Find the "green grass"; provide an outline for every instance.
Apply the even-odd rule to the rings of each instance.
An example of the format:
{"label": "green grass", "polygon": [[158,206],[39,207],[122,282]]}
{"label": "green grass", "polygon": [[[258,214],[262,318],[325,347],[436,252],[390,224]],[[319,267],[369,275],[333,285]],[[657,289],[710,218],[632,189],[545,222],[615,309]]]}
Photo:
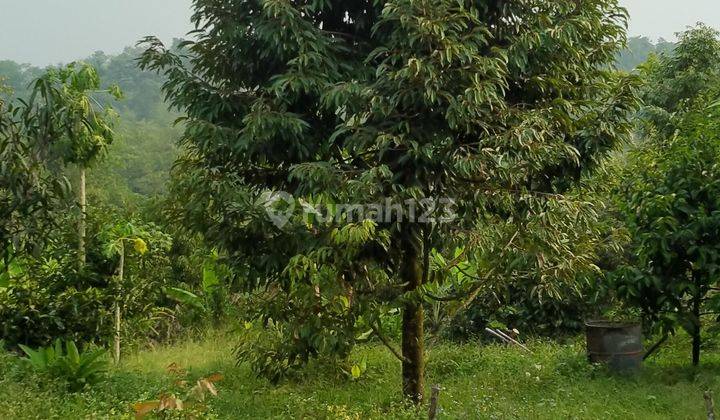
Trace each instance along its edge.
{"label": "green grass", "polygon": [[[426,408],[416,409],[404,405],[399,397],[399,363],[381,346],[360,347],[352,357],[355,361],[367,356],[368,369],[359,380],[353,381],[332,373],[318,363],[308,367],[300,378],[275,386],[252,375],[247,366],[236,367],[230,350],[235,340],[232,336],[215,333],[200,341],[190,341],[132,355],[101,384],[88,391],[76,394],[66,394],[61,385],[27,374],[11,356],[0,356],[0,419],[51,418],[67,419],[88,418],[132,418],[129,403],[154,398],[172,388],[173,378],[165,369],[172,361],[187,369],[189,378],[195,379],[216,371],[224,373],[225,379],[217,384],[219,395],[209,400],[206,417],[229,419],[288,418],[350,418],[426,418]],[[608,374],[604,369],[586,365],[582,340],[562,345],[546,341],[531,341],[532,356],[505,346],[456,345],[444,344],[430,348],[428,354],[428,384],[441,384],[441,418],[555,419],[562,418],[605,419],[705,419],[703,391],[710,389],[720,396],[720,354],[708,348],[703,355],[703,366],[696,370],[688,366],[689,348],[684,338],[677,338],[634,377],[621,377]]]}

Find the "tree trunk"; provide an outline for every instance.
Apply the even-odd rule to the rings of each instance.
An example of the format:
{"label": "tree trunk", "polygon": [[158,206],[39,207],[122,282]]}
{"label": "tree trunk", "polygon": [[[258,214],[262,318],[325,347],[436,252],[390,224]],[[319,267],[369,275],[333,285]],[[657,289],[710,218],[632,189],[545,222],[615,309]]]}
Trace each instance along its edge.
{"label": "tree trunk", "polygon": [[120,259],[118,273],[118,285],[115,306],[115,323],[113,354],[115,364],[118,364],[120,360],[121,318],[121,290],[124,273],[124,262],[125,258],[124,247],[124,243],[121,242],[120,249]]}
{"label": "tree trunk", "polygon": [[[422,302],[407,302],[403,310],[402,339],[402,355],[404,359],[402,365],[403,391],[404,396],[419,405],[422,401],[424,396],[424,318]],[[421,240],[418,231],[414,229],[407,229],[401,240],[402,254],[401,278],[406,287],[406,291],[415,291],[422,283],[422,275]]]}
{"label": "tree trunk", "polygon": [[82,271],[86,262],[86,188],[86,172],[85,168],[81,166],[80,168],[78,196],[80,208],[80,216],[78,222],[78,251],[79,267]]}
{"label": "tree trunk", "polygon": [[700,362],[701,333],[700,308],[701,294],[702,293],[698,292],[693,301],[693,315],[695,319],[696,324],[693,333],[692,356],[692,360],[693,366],[698,366]]}

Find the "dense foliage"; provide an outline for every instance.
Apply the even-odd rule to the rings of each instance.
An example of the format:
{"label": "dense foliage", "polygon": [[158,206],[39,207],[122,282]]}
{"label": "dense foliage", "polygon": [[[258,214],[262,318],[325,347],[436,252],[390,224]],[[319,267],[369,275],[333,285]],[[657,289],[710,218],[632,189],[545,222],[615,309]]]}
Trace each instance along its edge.
{"label": "dense foliage", "polygon": [[[76,165],[81,173],[106,153],[115,136],[110,124],[114,114],[107,104],[110,97],[121,97],[117,86],[102,91],[98,72],[89,64],[75,63],[67,66],[49,69],[32,82],[29,97],[2,104],[2,135],[0,139],[7,161],[2,167],[3,225],[1,249],[3,257],[0,278],[0,332],[9,345],[45,345],[59,337],[85,342],[107,343],[113,334],[112,307],[120,308],[128,320],[121,333],[125,337],[139,336],[162,338],[177,326],[159,328],[166,324],[174,324],[172,307],[176,304],[166,296],[165,285],[172,280],[168,255],[173,241],[154,222],[139,220],[133,224],[133,237],[150,249],[140,259],[128,255],[123,283],[113,281],[119,266],[119,255],[106,250],[114,242],[113,227],[138,217],[138,201],[135,210],[118,207],[124,203],[116,197],[107,198],[84,208],[84,182],[71,189],[67,178],[76,178]],[[110,184],[104,186],[105,193],[112,193]]]}
{"label": "dense foliage", "polygon": [[44,241],[45,236],[53,226],[53,213],[68,208],[68,185],[66,179],[53,168],[50,152],[50,141],[54,133],[48,114],[39,111],[32,105],[23,104],[18,106],[6,103],[0,99],[0,182],[0,262],[0,286],[7,284],[9,269],[16,253],[29,252],[37,254]]}
{"label": "dense foliage", "polygon": [[720,142],[716,99],[720,89],[720,43],[717,32],[700,25],[682,35],[674,53],[649,62],[644,69],[648,83],[643,96],[646,105],[641,114],[644,138],[628,155],[627,167],[622,173],[622,206],[633,241],[630,247],[628,264],[619,271],[616,287],[622,296],[641,307],[649,320],[666,334],[682,326],[693,338],[693,364],[699,364],[702,316],[718,312],[717,279],[720,257],[718,252],[720,227],[720,174],[718,170]]}

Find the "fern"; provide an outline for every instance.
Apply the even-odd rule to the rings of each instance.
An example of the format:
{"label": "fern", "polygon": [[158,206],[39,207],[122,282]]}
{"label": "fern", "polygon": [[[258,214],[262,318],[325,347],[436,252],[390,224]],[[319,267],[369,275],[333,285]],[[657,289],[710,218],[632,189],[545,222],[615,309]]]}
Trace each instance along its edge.
{"label": "fern", "polygon": [[24,360],[37,372],[66,382],[70,391],[77,391],[94,384],[102,380],[109,364],[104,358],[106,351],[102,349],[80,352],[74,342],[69,341],[64,344],[61,340],[56,340],[53,345],[35,350],[26,346],[20,345],[20,347],[27,356]]}

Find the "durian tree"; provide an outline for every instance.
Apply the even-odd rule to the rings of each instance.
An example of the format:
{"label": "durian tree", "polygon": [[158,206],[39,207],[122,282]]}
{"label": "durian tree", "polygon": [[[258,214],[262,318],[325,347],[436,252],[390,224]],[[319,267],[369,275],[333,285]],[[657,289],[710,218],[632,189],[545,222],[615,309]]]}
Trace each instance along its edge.
{"label": "durian tree", "polygon": [[[602,160],[603,155],[629,134],[628,117],[634,106],[634,79],[614,72],[612,62],[625,41],[626,13],[614,0],[505,1],[423,0],[364,1],[195,0],[193,20],[196,29],[176,54],[155,38],[144,39],[146,50],[140,60],[141,67],[162,72],[167,78],[164,90],[170,103],[185,115],[184,155],[176,165],[174,187],[176,216],[228,256],[229,261],[244,272],[241,284],[256,297],[251,304],[274,339],[254,351],[253,367],[277,380],[285,371],[321,354],[347,356],[354,344],[373,336],[389,347],[402,363],[403,395],[418,403],[424,396],[424,301],[458,301],[461,309],[489,282],[526,269],[547,280],[573,275],[575,265],[550,264],[548,256],[572,255],[564,229],[590,229],[588,205],[565,199],[564,193]],[[469,261],[482,261],[464,281],[441,289],[446,273]],[[397,349],[383,327],[387,313],[402,312],[401,349]],[[357,207],[373,210],[357,218]]]}

